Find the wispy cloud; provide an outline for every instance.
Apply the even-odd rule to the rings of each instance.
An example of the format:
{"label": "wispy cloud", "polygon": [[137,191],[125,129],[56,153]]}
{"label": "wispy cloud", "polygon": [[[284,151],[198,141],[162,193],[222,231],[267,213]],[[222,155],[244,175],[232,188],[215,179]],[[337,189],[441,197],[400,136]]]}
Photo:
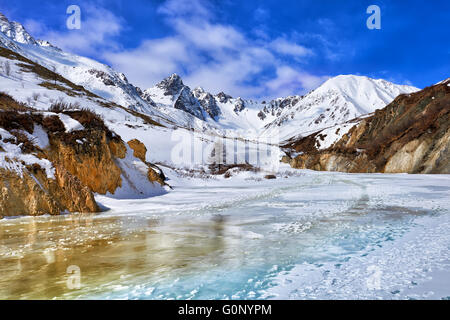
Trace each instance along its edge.
{"label": "wispy cloud", "polygon": [[[46,29],[45,25],[33,20],[28,20],[25,25],[33,33],[67,51],[101,58],[109,63],[117,70],[125,73],[130,81],[143,88],[150,87],[172,73],[179,73],[189,86],[201,86],[213,93],[224,91],[234,96],[264,98],[303,93],[322,81],[323,77],[313,75],[303,70],[300,66],[311,57],[315,55],[314,51],[284,35],[272,38],[268,35],[254,37],[231,24],[216,22],[223,20],[218,18],[215,9],[210,2],[199,0],[168,0],[161,4],[157,11],[171,31],[169,36],[154,39],[143,39],[137,47],[125,49],[119,40],[126,27],[124,20],[104,7],[99,7],[89,3],[82,6],[82,24],[80,30],[63,29],[58,31]],[[265,9],[261,8],[256,14],[260,19],[270,15]],[[296,64],[297,68],[292,67],[291,62]]]}
{"label": "wispy cloud", "polygon": [[91,4],[84,4],[81,8],[82,20],[81,29],[76,29],[72,30],[66,29],[62,29],[57,31],[53,30],[49,30],[45,24],[39,21],[33,20],[27,20],[24,25],[32,34],[49,41],[59,47],[69,52],[75,52],[84,55],[91,55],[108,50],[118,49],[119,45],[116,41],[115,37],[119,35],[123,28],[124,23],[122,19],[110,11],[104,8],[95,6]]}
{"label": "wispy cloud", "polygon": [[273,50],[281,54],[290,55],[294,57],[299,58],[311,55],[314,54],[312,50],[298,44],[289,41],[283,38],[278,38],[273,41],[272,40],[271,46]]}
{"label": "wispy cloud", "polygon": [[318,87],[318,86],[329,78],[328,76],[316,76],[306,72],[297,70],[291,67],[283,65],[277,68],[276,77],[266,83],[271,92],[276,92],[280,96],[286,96],[295,93],[299,94],[298,88],[301,88],[305,91],[309,91]]}
{"label": "wispy cloud", "polygon": [[128,74],[129,78],[144,87],[152,86],[162,78],[174,72],[181,74],[187,84],[194,86],[201,86],[214,93],[222,90],[236,96],[267,97],[301,93],[310,89],[310,84],[322,82],[324,77],[316,77],[302,70],[295,70],[284,62],[287,56],[296,59],[305,59],[314,54],[313,50],[282,37],[274,39],[252,39],[241,30],[232,25],[215,22],[215,12],[203,1],[168,0],[158,10],[175,34],[164,38],[144,41],[135,49],[123,51],[107,52],[103,55],[113,66]]}
{"label": "wispy cloud", "polygon": [[114,52],[103,52],[105,59],[111,62],[113,66],[120,71],[125,73],[130,80],[135,83],[144,88],[149,87],[166,77],[172,73],[180,73],[180,66],[191,63],[195,65],[197,56],[191,56],[191,52],[186,43],[177,37],[169,37],[161,39],[147,40],[143,41],[139,47],[131,50],[126,50]]}

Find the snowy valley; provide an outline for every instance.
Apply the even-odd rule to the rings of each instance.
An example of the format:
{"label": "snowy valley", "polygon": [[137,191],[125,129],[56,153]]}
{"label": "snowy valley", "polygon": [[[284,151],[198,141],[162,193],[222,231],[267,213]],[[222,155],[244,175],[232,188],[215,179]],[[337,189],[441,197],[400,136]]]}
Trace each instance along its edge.
{"label": "snowy valley", "polygon": [[[0,12],[0,271],[5,271],[0,283],[0,298],[203,299],[293,299],[324,298],[407,299],[448,298],[450,179],[450,79],[422,89],[358,75],[340,75],[330,78],[308,93],[260,101],[188,86],[178,74],[172,74],[150,88],[140,88],[129,82],[127,76],[100,62],[61,50],[56,43],[35,39],[20,23],[11,21]],[[70,258],[81,266],[86,279],[81,290],[68,292],[56,274],[47,273],[49,266],[65,268]],[[386,290],[366,288],[366,272],[379,261]],[[55,283],[49,290],[31,292],[21,286],[22,282],[38,286]],[[446,282],[446,288],[439,287],[435,279],[441,275]],[[108,272],[98,271],[97,264],[106,264]]]}

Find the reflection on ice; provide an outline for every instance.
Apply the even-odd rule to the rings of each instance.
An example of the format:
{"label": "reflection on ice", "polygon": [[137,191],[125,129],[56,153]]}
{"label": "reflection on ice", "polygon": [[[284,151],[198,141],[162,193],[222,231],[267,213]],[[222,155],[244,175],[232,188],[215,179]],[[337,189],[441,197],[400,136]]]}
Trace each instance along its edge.
{"label": "reflection on ice", "polygon": [[[66,215],[58,217],[32,217],[0,220],[0,298],[83,298],[192,299],[327,298],[438,298],[450,296],[448,288],[435,287],[449,279],[450,262],[449,178],[445,176],[375,175],[353,175],[309,172],[300,176],[267,181],[241,180],[194,182],[190,185],[175,182],[175,190],[163,196],[149,199],[122,200],[99,197],[100,201],[112,210],[98,215]],[[381,290],[369,290],[367,286],[368,268],[374,265],[382,271]],[[78,290],[67,289],[68,266],[80,267],[82,287]],[[441,281],[432,281],[437,275]]]}

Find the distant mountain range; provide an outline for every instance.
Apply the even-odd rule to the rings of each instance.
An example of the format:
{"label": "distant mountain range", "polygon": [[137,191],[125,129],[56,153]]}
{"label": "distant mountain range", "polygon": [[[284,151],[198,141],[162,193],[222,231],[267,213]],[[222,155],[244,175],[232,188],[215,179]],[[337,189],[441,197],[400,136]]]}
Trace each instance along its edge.
{"label": "distant mountain range", "polygon": [[399,85],[383,80],[376,80],[361,76],[351,75],[344,75],[331,78],[318,88],[303,96],[280,97],[271,101],[255,101],[239,97],[235,98],[223,92],[212,94],[200,88],[191,89],[184,84],[180,76],[173,74],[151,88],[143,90],[131,84],[123,73],[117,72],[110,67],[94,60],[65,52],[44,40],[35,40],[20,23],[10,21],[0,13],[0,45],[18,53],[39,64],[53,70],[74,83],[83,87],[101,97],[124,107],[155,117],[160,122],[179,127],[220,132],[225,131],[229,135],[235,133],[244,134],[250,132],[255,136],[278,134],[283,141],[296,136],[303,135],[341,123],[383,107],[401,93],[410,93],[420,90],[411,86]]}

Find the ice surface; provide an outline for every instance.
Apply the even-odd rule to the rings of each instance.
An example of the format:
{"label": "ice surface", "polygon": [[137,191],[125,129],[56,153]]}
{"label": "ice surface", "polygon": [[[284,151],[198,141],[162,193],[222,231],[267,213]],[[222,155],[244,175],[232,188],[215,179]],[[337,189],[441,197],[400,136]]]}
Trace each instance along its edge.
{"label": "ice surface", "polygon": [[[350,174],[297,171],[282,166],[275,180],[264,180],[259,173],[241,173],[229,179],[218,178],[206,179],[182,177],[169,169],[164,169],[174,190],[161,196],[145,199],[120,199],[107,196],[95,196],[107,211],[99,215],[74,215],[0,220],[0,272],[7,275],[0,280],[0,298],[44,298],[217,299],[321,299],[440,299],[449,297],[450,259],[448,248],[450,244],[450,179],[447,175],[365,174]],[[70,292],[60,280],[61,275],[48,271],[66,267],[69,262],[80,266],[83,276],[82,289]],[[30,291],[34,287],[48,287],[48,290]],[[34,286],[21,286],[22,281],[30,281]]]}

